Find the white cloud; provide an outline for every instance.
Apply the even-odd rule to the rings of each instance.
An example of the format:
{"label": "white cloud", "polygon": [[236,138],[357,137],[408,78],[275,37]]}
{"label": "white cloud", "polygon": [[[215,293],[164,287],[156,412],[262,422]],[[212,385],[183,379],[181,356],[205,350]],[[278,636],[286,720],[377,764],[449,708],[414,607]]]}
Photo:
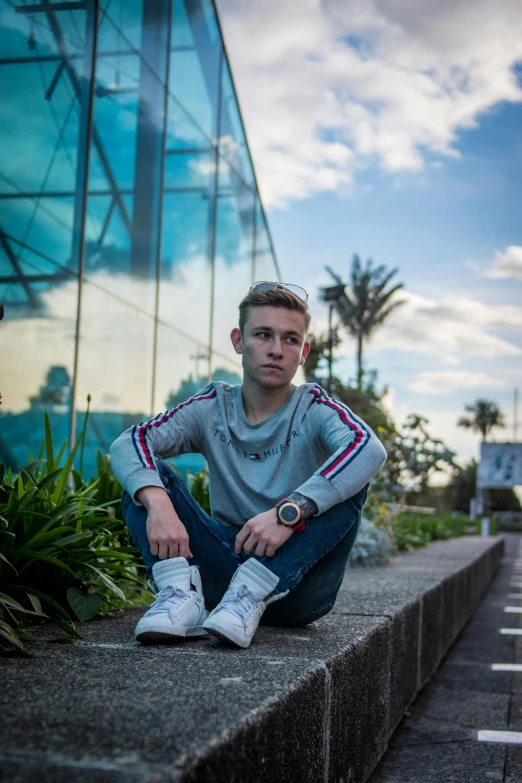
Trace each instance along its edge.
{"label": "white cloud", "polygon": [[433,354],[446,364],[457,365],[469,355],[491,358],[522,355],[522,349],[516,344],[494,334],[494,330],[505,330],[522,331],[522,308],[512,305],[491,305],[463,297],[449,297],[437,300],[406,292],[400,292],[407,302],[392,313],[386,323],[386,327],[377,332],[371,345],[380,349],[396,349],[410,352]]}
{"label": "white cloud", "polygon": [[[522,348],[517,344],[495,334],[495,330],[510,331],[512,335],[522,331],[522,307],[511,305],[491,305],[465,297],[428,298],[408,291],[400,291],[400,297],[407,301],[389,316],[384,326],[377,330],[371,340],[366,343],[365,352],[366,357],[375,350],[384,351],[403,351],[410,354],[431,355],[437,362],[452,367],[457,367],[469,357],[475,356],[487,359],[496,359],[500,357],[518,357],[522,355]],[[327,314],[323,303],[312,296],[310,302],[314,332],[319,334],[327,332]],[[343,342],[336,351],[336,357],[351,357],[355,355],[355,341],[342,331]]]}
{"label": "white cloud", "polygon": [[506,385],[505,380],[489,376],[483,372],[472,372],[464,370],[443,370],[441,371],[428,371],[422,372],[414,382],[408,385],[408,389],[419,394],[426,395],[449,395],[461,389],[476,389],[496,387],[502,387]]}
{"label": "white cloud", "polygon": [[218,4],[265,203],[277,206],[351,183],[358,169],[377,161],[383,169],[394,172],[423,170],[427,154],[458,158],[457,133],[462,129],[476,126],[479,115],[502,101],[519,102],[522,98],[512,66],[522,59],[522,5],[512,0],[474,0],[445,0],[437,3],[421,0],[412,6],[396,0],[304,0],[297,5],[289,0],[260,0],[256,3],[244,3],[239,0],[219,0]]}
{"label": "white cloud", "polygon": [[504,252],[496,251],[495,256],[490,266],[483,271],[483,276],[491,278],[516,278],[522,281],[522,246],[516,245],[509,245]]}

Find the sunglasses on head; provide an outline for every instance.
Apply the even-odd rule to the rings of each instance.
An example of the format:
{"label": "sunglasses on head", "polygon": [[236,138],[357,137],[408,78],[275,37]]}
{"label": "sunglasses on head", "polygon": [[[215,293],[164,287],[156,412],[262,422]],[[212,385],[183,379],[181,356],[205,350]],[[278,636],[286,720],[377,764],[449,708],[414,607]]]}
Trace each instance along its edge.
{"label": "sunglasses on head", "polygon": [[302,287],[291,284],[285,284],[277,282],[263,281],[258,281],[252,285],[249,292],[255,291],[262,292],[273,290],[286,290],[294,294],[304,302],[307,303],[308,298],[308,294]]}

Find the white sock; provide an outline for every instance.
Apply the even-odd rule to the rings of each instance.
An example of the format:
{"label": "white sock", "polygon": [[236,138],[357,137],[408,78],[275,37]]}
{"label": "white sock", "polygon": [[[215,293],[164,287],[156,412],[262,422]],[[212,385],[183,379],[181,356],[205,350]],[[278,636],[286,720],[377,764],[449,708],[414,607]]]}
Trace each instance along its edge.
{"label": "white sock", "polygon": [[250,558],[238,568],[233,577],[233,581],[240,584],[246,584],[249,589],[259,598],[264,598],[271,594],[279,582],[279,577],[258,561],[253,558]]}
{"label": "white sock", "polygon": [[159,561],[152,566],[153,578],[159,592],[168,586],[178,587],[186,592],[190,590],[191,586],[189,564],[185,557],[177,557]]}

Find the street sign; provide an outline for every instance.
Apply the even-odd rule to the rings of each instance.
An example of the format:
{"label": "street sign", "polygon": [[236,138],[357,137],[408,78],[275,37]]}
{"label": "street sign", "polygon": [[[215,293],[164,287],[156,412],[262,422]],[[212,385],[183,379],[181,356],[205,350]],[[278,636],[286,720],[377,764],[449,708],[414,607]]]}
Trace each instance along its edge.
{"label": "street sign", "polygon": [[491,488],[512,488],[518,485],[522,485],[522,443],[503,443],[483,442],[481,446],[480,461],[478,468],[477,487],[482,489]]}

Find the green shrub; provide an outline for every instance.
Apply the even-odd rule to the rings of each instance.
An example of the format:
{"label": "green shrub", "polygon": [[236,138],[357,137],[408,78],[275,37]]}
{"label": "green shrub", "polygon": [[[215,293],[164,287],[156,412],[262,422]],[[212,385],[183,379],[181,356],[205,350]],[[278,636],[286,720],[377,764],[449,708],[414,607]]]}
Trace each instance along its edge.
{"label": "green shrub", "polygon": [[[49,420],[45,415],[46,436],[37,459],[21,469],[16,477],[0,463],[0,641],[24,655],[30,654],[24,649],[24,641],[35,639],[23,626],[47,619],[69,636],[59,638],[62,642],[81,637],[73,622],[73,616],[83,622],[101,612],[122,608],[134,599],[143,598],[147,590],[144,571],[138,551],[130,542],[125,525],[118,516],[121,487],[111,473],[108,461],[99,453],[98,459],[99,475],[85,484],[81,477],[81,470],[85,429],[64,465],[60,466],[66,447],[65,443],[55,458]],[[80,448],[80,472],[73,470],[73,464]]]}
{"label": "green shrub", "polygon": [[434,540],[447,539],[464,535],[468,532],[469,518],[463,515],[454,515],[450,513],[430,515],[402,512],[397,514],[393,522],[386,526],[392,537],[397,551],[402,552],[415,548],[425,546]]}

